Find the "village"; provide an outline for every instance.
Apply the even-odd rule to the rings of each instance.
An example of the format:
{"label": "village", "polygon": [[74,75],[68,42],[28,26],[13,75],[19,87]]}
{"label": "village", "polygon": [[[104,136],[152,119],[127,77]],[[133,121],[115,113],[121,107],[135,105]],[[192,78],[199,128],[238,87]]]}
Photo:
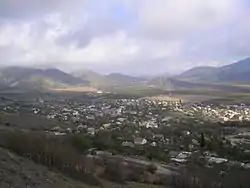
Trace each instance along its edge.
{"label": "village", "polygon": [[249,161],[246,160],[250,153],[250,130],[248,126],[250,118],[250,107],[244,104],[236,105],[207,105],[201,103],[187,104],[177,101],[166,101],[142,98],[138,99],[120,98],[119,99],[102,97],[102,93],[96,93],[94,99],[84,101],[76,99],[64,100],[60,99],[47,101],[42,98],[39,98],[24,107],[8,103],[8,105],[2,105],[1,109],[2,113],[27,113],[46,118],[48,120],[57,120],[61,123],[43,131],[50,135],[60,136],[75,135],[80,135],[93,144],[85,146],[89,149],[89,154],[93,155],[93,149],[97,150],[99,154],[105,152],[106,154],[115,155],[122,155],[135,158],[142,160],[153,160],[167,164],[180,165],[187,163],[192,156],[205,149],[201,156],[206,160],[207,165],[225,163],[239,165],[243,168],[250,168]]}

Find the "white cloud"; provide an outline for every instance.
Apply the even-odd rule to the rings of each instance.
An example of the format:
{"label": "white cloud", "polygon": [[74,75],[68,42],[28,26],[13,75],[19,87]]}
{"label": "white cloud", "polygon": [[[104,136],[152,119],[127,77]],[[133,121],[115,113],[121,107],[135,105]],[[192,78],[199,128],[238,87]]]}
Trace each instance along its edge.
{"label": "white cloud", "polygon": [[241,9],[241,1],[233,0],[211,0],[207,1],[203,0],[177,0],[173,1],[163,0],[156,0],[152,2],[151,0],[139,0],[138,7],[138,18],[139,22],[138,24],[139,30],[152,37],[158,37],[163,38],[167,37],[172,38],[187,36],[191,32],[196,32],[205,29],[213,28],[221,24],[226,24],[230,22],[234,18],[238,11],[237,8]]}
{"label": "white cloud", "polygon": [[197,65],[218,65],[222,63],[228,63],[232,60],[250,55],[249,34],[250,29],[246,19],[250,14],[249,7],[244,6],[244,0],[173,0],[131,0],[118,2],[114,0],[102,2],[97,0],[89,1],[85,0],[63,1],[54,0],[50,1],[45,0],[42,5],[40,0],[23,0],[21,5],[18,0],[2,0],[0,4],[0,58],[2,64],[42,65],[46,64],[59,66],[68,69],[87,67],[109,70],[132,72],[144,72],[151,71],[158,72],[182,70]]}
{"label": "white cloud", "polygon": [[101,62],[107,62],[111,65],[114,63],[121,62],[122,58],[127,58],[134,55],[137,52],[138,48],[134,43],[132,39],[127,38],[126,34],[122,30],[121,32],[115,33],[111,35],[101,37],[97,37],[92,40],[89,45],[88,45],[84,48],[80,49],[76,49],[78,48],[73,46],[67,58],[68,61],[74,59],[74,61],[79,62],[95,63],[97,64]]}

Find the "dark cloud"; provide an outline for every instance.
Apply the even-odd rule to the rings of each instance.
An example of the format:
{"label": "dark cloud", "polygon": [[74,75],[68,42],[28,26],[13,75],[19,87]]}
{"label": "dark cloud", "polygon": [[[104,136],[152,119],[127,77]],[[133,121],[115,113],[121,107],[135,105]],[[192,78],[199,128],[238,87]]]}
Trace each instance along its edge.
{"label": "dark cloud", "polygon": [[[91,10],[93,11],[87,17],[86,21],[80,22],[76,28],[60,38],[58,41],[61,44],[68,44],[74,42],[80,47],[84,47],[84,46],[88,45],[93,38],[108,35],[114,34],[122,30],[127,30],[134,18],[135,17],[131,18],[131,13],[125,5],[120,2],[120,4],[113,0],[109,0],[110,4],[103,1],[89,1],[86,5],[90,7],[87,10],[87,12]],[[81,21],[83,15],[79,15],[74,19],[80,19]]]}
{"label": "dark cloud", "polygon": [[10,18],[21,19],[35,17],[43,15],[52,11],[56,9],[60,3],[60,1],[58,0],[1,0],[0,3],[0,17],[5,18]]}
{"label": "dark cloud", "polygon": [[63,36],[58,39],[58,42],[62,44],[68,44],[74,42],[76,42],[79,47],[83,47],[89,44],[91,40],[97,36],[103,36],[113,34],[119,31],[120,30],[124,29],[122,22],[119,22],[115,20],[110,19],[107,17],[103,17],[101,14],[100,17],[96,18],[92,18],[78,27],[75,31],[72,31]]}

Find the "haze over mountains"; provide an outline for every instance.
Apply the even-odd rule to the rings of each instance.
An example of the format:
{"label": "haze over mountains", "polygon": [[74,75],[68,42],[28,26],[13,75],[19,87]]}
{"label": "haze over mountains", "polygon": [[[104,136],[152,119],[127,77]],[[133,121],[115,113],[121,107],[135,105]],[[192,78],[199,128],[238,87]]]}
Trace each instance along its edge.
{"label": "haze over mountains", "polygon": [[44,69],[46,70],[40,69],[31,68],[17,67],[5,67],[7,68],[2,68],[0,71],[0,84],[1,88],[13,88],[32,89],[30,88],[37,89],[44,89],[60,87],[64,87],[72,85],[83,85],[88,84],[88,82],[82,79],[78,78],[59,70],[60,69]]}
{"label": "haze over mountains", "polygon": [[121,74],[123,73],[111,73],[107,75],[102,75],[90,70],[82,70],[84,71],[73,72],[72,75],[78,78],[89,81],[90,84],[95,87],[115,86],[123,85],[127,85],[131,84],[145,81],[146,79],[141,77],[137,77]]}
{"label": "haze over mountains", "polygon": [[208,83],[217,82],[221,82],[226,83],[230,82],[243,83],[249,83],[250,81],[250,58],[246,58],[246,59],[239,61],[235,63],[224,66],[218,67],[196,67],[185,72],[178,76],[176,77],[179,79],[198,82],[210,82]]}
{"label": "haze over mountains", "polygon": [[131,85],[136,86],[153,87],[172,90],[175,89],[199,86],[202,84],[207,84],[208,88],[212,84],[229,84],[234,83],[245,84],[250,83],[250,58],[248,58],[229,65],[218,67],[196,67],[176,76],[161,75],[154,77],[137,77],[121,74],[123,73],[113,73],[106,75],[102,75],[90,70],[82,70],[69,74],[55,68],[51,69],[42,69],[18,67],[8,67],[0,69],[0,84],[1,88],[11,88],[34,89],[44,89],[61,88],[90,86],[96,88],[104,88],[120,86],[126,86]]}

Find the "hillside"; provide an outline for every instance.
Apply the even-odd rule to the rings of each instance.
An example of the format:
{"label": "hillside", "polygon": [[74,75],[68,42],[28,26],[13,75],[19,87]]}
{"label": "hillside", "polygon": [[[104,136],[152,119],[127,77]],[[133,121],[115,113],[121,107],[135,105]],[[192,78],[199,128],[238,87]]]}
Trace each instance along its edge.
{"label": "hillside", "polygon": [[73,72],[72,75],[76,77],[81,79],[86,80],[90,83],[91,86],[96,87],[105,87],[113,85],[117,82],[116,81],[95,72],[90,70],[83,70],[81,71]]}
{"label": "hillside", "polygon": [[120,74],[122,73],[112,73],[108,75],[101,75],[92,71],[83,71],[77,74],[72,74],[75,76],[82,79],[87,80],[91,83],[92,86],[104,89],[111,90],[114,88],[130,90],[137,88],[144,89],[144,90],[148,88],[151,89],[176,90],[185,89],[199,89],[203,88],[208,89],[215,89],[215,90],[248,92],[249,88],[244,87],[240,84],[238,87],[237,83],[250,83],[250,58],[248,58],[243,60],[229,65],[218,67],[205,66],[201,67],[196,67],[189,70],[177,76],[162,75],[151,78],[136,77]]}
{"label": "hillside", "polygon": [[250,83],[250,58],[246,58],[246,59],[224,66],[218,67],[197,67],[189,70],[174,78],[188,81],[201,82],[206,82],[211,83],[215,82],[224,83]]}
{"label": "hillside", "polygon": [[113,80],[116,85],[125,85],[134,84],[136,83],[145,81],[145,79],[138,77],[130,76],[119,73],[112,73],[110,74],[105,76],[105,78],[107,78],[111,80]]}
{"label": "hillside", "polygon": [[48,69],[42,70],[44,69],[25,68],[21,67],[8,67],[6,68],[0,69],[0,84],[1,88],[12,88],[33,89],[46,89],[62,87],[81,85],[88,85],[88,81],[78,78],[75,77],[57,69]]}
{"label": "hillside", "polygon": [[245,59],[229,65],[218,67],[212,67],[208,66],[200,67],[196,67],[185,72],[177,76],[168,76],[164,75],[151,78],[146,78],[127,75],[119,73],[112,73],[105,76],[89,70],[78,71],[71,74],[68,74],[58,69],[41,69],[18,67],[9,67],[0,69],[0,86],[1,90],[47,90],[49,89],[61,91],[62,90],[66,91],[70,88],[75,91],[85,91],[87,86],[87,91],[96,91],[96,88],[108,91],[115,87],[133,86],[139,88],[158,88],[166,90],[175,90],[189,88],[211,87],[217,89],[226,85],[226,87],[232,83],[242,85],[250,83],[250,58]]}
{"label": "hillside", "polygon": [[163,88],[166,89],[171,90],[176,89],[177,86],[172,83],[172,79],[168,77],[164,76],[162,77],[156,77],[148,81],[148,83],[147,83],[149,87]]}
{"label": "hillside", "polygon": [[106,75],[102,75],[97,73],[93,71],[87,70],[82,70],[84,71],[73,72],[72,75],[78,78],[86,80],[90,83],[91,86],[103,88],[109,87],[118,86],[128,85],[135,84],[145,81],[146,79],[138,77],[134,77],[132,76],[126,75],[119,73],[113,73]]}
{"label": "hillside", "polygon": [[232,64],[225,66],[219,68],[219,81],[228,82],[238,82],[245,83],[250,82],[250,58],[248,58],[243,60],[242,60]]}
{"label": "hillside", "polygon": [[217,76],[218,68],[214,67],[205,66],[203,67],[196,67],[184,72],[184,73],[180,74],[182,75],[177,76],[178,79],[182,79],[192,81],[197,81],[199,80],[204,81],[202,80],[209,81],[215,81],[219,78]]}
{"label": "hillside", "polygon": [[56,172],[51,171],[46,167],[35,163],[29,160],[19,156],[5,149],[0,148],[0,179],[1,177],[0,186],[2,188],[7,188],[11,187],[16,188],[30,187],[45,188],[54,188],[58,187],[63,188],[72,188],[77,187],[85,188],[90,187],[84,184],[71,179],[59,173],[54,173]]}
{"label": "hillside", "polygon": [[19,156],[12,152],[6,149],[0,147],[0,179],[1,177],[0,186],[2,188],[29,188],[85,188],[114,188],[118,187],[123,188],[163,188],[163,186],[158,186],[129,182],[125,185],[117,184],[113,182],[102,180],[100,180],[102,184],[101,186],[88,185],[80,181],[75,180],[57,171],[53,171],[47,167],[33,162],[23,157]]}

